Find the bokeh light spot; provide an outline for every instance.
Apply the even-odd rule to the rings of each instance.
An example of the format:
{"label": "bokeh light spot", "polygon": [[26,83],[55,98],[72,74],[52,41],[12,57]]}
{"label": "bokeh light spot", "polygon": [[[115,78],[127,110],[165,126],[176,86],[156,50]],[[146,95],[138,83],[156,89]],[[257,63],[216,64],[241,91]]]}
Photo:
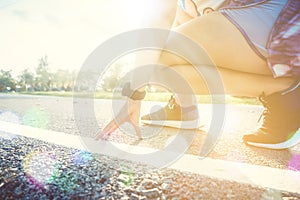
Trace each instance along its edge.
{"label": "bokeh light spot", "polygon": [[133,182],[135,178],[135,174],[133,170],[129,167],[127,166],[122,166],[121,171],[120,169],[120,173],[118,177],[118,182],[121,186],[125,187],[129,187]]}
{"label": "bokeh light spot", "polygon": [[79,187],[78,182],[78,178],[73,175],[61,175],[57,177],[54,177],[53,181],[50,181],[56,184],[59,188],[62,191],[66,192],[70,192],[74,190],[74,189]]}
{"label": "bokeh light spot", "polygon": [[49,116],[47,112],[39,109],[37,108],[33,108],[28,110],[27,110],[23,117],[23,124],[25,125],[32,126],[34,127],[47,129],[49,121]]}
{"label": "bokeh light spot", "polygon": [[24,171],[29,179],[35,183],[33,184],[40,185],[44,185],[50,182],[54,178],[52,177],[58,176],[59,171],[58,167],[58,163],[52,154],[47,152],[41,152],[43,153],[38,152],[35,152],[28,154],[23,161],[23,167]]}
{"label": "bokeh light spot", "polygon": [[92,154],[86,151],[80,150],[75,150],[73,151],[72,152],[71,157],[71,161],[75,164],[79,166],[88,164],[92,159],[93,161],[93,157]]}
{"label": "bokeh light spot", "polygon": [[291,158],[288,163],[288,168],[289,170],[300,171],[300,154],[293,154]]}
{"label": "bokeh light spot", "polygon": [[5,111],[5,112],[0,113],[0,120],[3,121],[9,122],[12,123],[21,124],[21,120],[19,115],[13,112],[9,111]]}
{"label": "bokeh light spot", "polygon": [[262,194],[261,199],[262,200],[277,200],[281,199],[280,200],[282,199],[282,195],[280,191],[268,188],[267,188],[265,192]]}

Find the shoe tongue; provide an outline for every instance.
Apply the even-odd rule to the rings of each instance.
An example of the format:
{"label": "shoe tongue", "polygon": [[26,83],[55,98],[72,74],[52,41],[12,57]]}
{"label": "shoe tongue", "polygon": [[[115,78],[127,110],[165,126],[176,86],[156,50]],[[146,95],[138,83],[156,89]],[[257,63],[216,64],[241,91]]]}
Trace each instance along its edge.
{"label": "shoe tongue", "polygon": [[272,109],[274,109],[285,112],[299,112],[300,110],[300,105],[299,101],[300,97],[300,90],[296,90],[287,94],[275,93],[264,98],[264,99],[269,107]]}
{"label": "shoe tongue", "polygon": [[265,97],[264,100],[267,106],[271,107],[272,108],[276,107],[280,107],[280,106],[282,103],[282,95],[279,93],[275,93],[271,95]]}

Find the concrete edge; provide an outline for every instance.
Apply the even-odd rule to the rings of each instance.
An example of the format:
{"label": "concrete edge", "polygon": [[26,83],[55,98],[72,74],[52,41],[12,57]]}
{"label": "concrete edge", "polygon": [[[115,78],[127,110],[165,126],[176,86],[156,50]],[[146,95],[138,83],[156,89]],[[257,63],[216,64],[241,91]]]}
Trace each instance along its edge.
{"label": "concrete edge", "polygon": [[[167,167],[169,168],[186,172],[194,173],[214,178],[249,184],[260,187],[273,189],[296,193],[300,193],[300,172],[280,169],[263,166],[240,163],[209,158],[200,159],[198,156],[184,154],[177,160]],[[53,131],[0,121],[0,136],[7,133],[17,135],[28,137],[72,148],[80,149],[94,153],[102,154],[112,156],[120,159],[124,159],[136,162],[141,162],[140,157],[144,154],[152,153],[158,151],[155,149],[145,147],[135,146],[113,142],[103,141],[96,141],[92,138],[82,137],[77,135],[65,134],[67,133]],[[112,146],[120,150],[121,151],[112,151]],[[154,164],[150,161],[144,164]],[[170,155],[175,152],[169,152]]]}

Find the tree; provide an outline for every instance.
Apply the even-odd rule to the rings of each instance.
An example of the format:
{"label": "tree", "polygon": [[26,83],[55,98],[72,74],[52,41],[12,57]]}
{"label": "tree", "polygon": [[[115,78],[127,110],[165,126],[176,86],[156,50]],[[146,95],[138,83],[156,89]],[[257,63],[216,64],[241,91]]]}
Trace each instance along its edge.
{"label": "tree", "polygon": [[49,67],[47,55],[46,56],[39,59],[39,64],[37,68],[36,69],[36,74],[35,87],[39,90],[47,91],[51,90],[52,75],[49,71]]}
{"label": "tree", "polygon": [[53,74],[53,78],[52,82],[54,87],[60,90],[66,90],[70,91],[73,86],[74,78],[74,72],[72,72],[72,73],[67,70],[63,70],[59,69]]}
{"label": "tree", "polygon": [[103,90],[108,92],[112,92],[116,86],[122,76],[122,64],[118,63],[116,63],[106,72],[105,73],[103,78],[100,83]]}
{"label": "tree", "polygon": [[34,77],[33,73],[31,73],[28,69],[24,69],[26,70],[23,70],[19,76],[19,83],[21,86],[21,88],[27,92],[29,90],[27,89],[32,89],[32,88],[34,84],[35,77]]}
{"label": "tree", "polygon": [[13,78],[12,79],[11,70],[7,71],[1,69],[0,72],[0,92],[12,91],[16,89],[16,84]]}

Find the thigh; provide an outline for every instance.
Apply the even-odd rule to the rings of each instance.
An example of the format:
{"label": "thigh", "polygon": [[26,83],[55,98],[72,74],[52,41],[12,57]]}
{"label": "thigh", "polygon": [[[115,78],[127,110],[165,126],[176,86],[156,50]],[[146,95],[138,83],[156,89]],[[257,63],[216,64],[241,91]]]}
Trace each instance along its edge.
{"label": "thigh", "polygon": [[[292,78],[287,77],[285,78],[278,78],[274,79],[272,76],[266,75],[257,74],[241,72],[239,71],[221,68],[218,68],[218,72],[221,78],[222,82],[217,82],[215,78],[216,72],[214,68],[207,66],[201,66],[202,75],[199,74],[197,70],[189,65],[178,65],[171,68],[183,77],[181,78],[188,82],[193,90],[197,94],[204,95],[211,94],[224,94],[222,93],[213,93],[213,91],[209,91],[208,85],[212,86],[215,88],[224,88],[225,94],[231,95],[244,96],[248,96],[257,97],[263,93],[265,93],[265,95],[269,95],[279,91],[282,91],[290,87],[296,81]],[[168,75],[166,73],[165,77]]]}
{"label": "thigh", "polygon": [[[260,58],[252,49],[242,34],[228,19],[218,12],[212,12],[214,13],[207,14],[192,20],[174,29],[174,31],[178,32],[188,37],[197,43],[208,52],[207,53],[215,64],[215,65],[219,67],[243,72],[259,74],[271,75],[271,71],[270,71],[266,61]],[[186,64],[187,62],[179,57],[167,52],[162,52],[160,59],[161,62],[169,66]],[[201,65],[206,64],[206,55],[197,55],[199,58],[199,64]],[[169,38],[166,45],[175,43],[174,39]],[[183,43],[181,47],[190,50]]]}

